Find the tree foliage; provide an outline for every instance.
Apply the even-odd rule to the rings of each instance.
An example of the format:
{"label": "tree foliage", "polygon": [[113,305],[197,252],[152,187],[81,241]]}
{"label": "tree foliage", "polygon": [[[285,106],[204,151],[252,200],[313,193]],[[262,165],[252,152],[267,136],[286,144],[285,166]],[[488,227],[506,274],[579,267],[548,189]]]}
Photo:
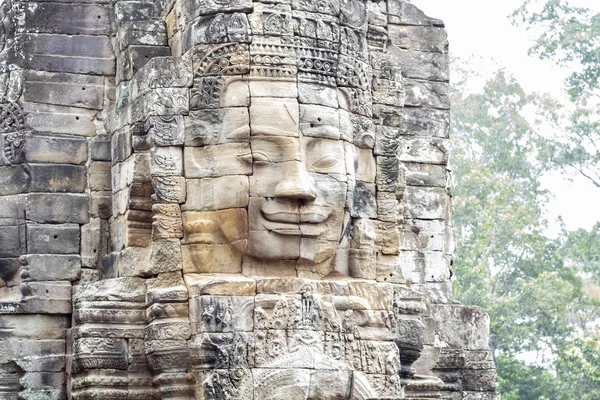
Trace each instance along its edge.
{"label": "tree foliage", "polygon": [[559,122],[557,136],[550,147],[548,156],[554,167],[574,171],[600,188],[600,106],[600,14],[587,8],[570,6],[566,0],[547,0],[541,4],[539,0],[528,0],[512,14],[513,23],[525,26],[538,35],[529,53],[550,61],[560,66],[568,68],[571,73],[566,82],[567,90],[573,103],[566,107],[555,107],[549,112],[554,113],[553,120]]}
{"label": "tree foliage", "polygon": [[534,45],[530,50],[530,54],[552,61],[573,71],[567,81],[568,92],[574,99],[583,95],[587,92],[600,89],[600,27],[600,14],[583,7],[574,7],[564,0],[547,0],[540,9],[538,0],[526,0],[522,6],[513,13],[512,17],[515,24],[523,24],[539,33]]}
{"label": "tree foliage", "polygon": [[[558,238],[548,238],[544,210],[548,201],[548,194],[541,186],[540,177],[553,166],[546,149],[552,145],[543,131],[547,125],[537,123],[530,115],[553,115],[544,109],[547,99],[542,96],[525,93],[520,84],[505,71],[499,70],[478,92],[464,93],[463,88],[473,75],[467,70],[458,71],[453,91],[453,165],[456,183],[454,220],[457,234],[455,293],[462,302],[484,306],[491,316],[492,345],[500,378],[500,389],[505,399],[571,399],[567,383],[575,381],[561,366],[575,364],[578,360],[567,356],[574,346],[583,346],[574,339],[598,317],[598,302],[589,289],[596,287],[594,281],[584,277],[600,277],[600,224],[592,231],[561,232]],[[518,361],[527,351],[536,354],[538,365]],[[579,377],[587,377],[589,364],[579,362]]]}
{"label": "tree foliage", "polygon": [[500,391],[507,400],[600,400],[600,221],[590,231],[582,229],[571,232],[563,227],[558,236],[549,238],[544,211],[549,201],[539,179],[548,171],[575,172],[600,188],[600,14],[585,8],[570,6],[566,0],[526,0],[511,16],[514,23],[525,26],[537,36],[530,54],[570,69],[566,90],[570,100],[562,103],[548,95],[526,93],[509,73],[501,69],[478,90],[472,90],[472,82],[482,80],[478,74],[455,63],[455,78],[452,90],[455,187],[455,223],[457,235],[455,294],[461,301],[486,307],[491,319],[492,346],[499,375]]}

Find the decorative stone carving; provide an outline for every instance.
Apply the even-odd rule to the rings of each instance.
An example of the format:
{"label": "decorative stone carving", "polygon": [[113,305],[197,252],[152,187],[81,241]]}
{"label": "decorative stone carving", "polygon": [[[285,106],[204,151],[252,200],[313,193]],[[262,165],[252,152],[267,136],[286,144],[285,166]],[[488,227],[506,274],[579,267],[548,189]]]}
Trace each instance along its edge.
{"label": "decorative stone carving", "polygon": [[15,102],[4,99],[4,101],[0,100],[0,166],[5,165],[9,165],[19,163],[23,161],[23,151],[25,142],[24,119],[24,113],[20,106]]}
{"label": "decorative stone carving", "polygon": [[110,2],[0,2],[0,374],[0,397],[60,399],[358,400],[468,398],[496,399],[493,366],[487,344],[487,320],[480,310],[452,303],[450,284],[452,189],[448,183],[448,124],[447,41],[441,22],[425,16],[404,0],[214,0],[120,1]]}

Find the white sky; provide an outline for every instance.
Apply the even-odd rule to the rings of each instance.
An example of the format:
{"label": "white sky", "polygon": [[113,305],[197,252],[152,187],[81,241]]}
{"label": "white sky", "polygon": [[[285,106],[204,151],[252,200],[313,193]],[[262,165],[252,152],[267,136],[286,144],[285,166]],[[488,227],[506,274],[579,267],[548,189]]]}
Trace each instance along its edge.
{"label": "white sky", "polygon": [[[522,4],[524,0],[412,0],[411,2],[430,16],[444,20],[449,37],[451,53],[466,60],[471,54],[480,57],[484,60],[495,60],[496,64],[503,66],[515,76],[526,91],[550,92],[557,97],[562,94],[562,83],[568,72],[554,67],[548,63],[526,55],[534,37],[523,28],[514,27],[507,17]],[[600,220],[600,190],[580,178],[573,183],[556,176],[544,178],[547,187],[554,195],[548,210],[548,219],[553,222],[558,216],[562,216],[568,229],[591,228],[595,222]],[[600,0],[572,0],[568,3],[574,6],[582,6],[600,11]],[[478,67],[485,76],[494,73],[494,63],[481,62]],[[559,225],[553,224],[549,233],[555,233]]]}

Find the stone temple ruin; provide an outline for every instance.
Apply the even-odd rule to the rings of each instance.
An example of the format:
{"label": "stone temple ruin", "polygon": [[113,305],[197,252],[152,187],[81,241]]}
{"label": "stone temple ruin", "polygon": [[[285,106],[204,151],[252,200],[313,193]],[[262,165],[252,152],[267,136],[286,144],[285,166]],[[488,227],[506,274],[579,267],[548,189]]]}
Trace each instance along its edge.
{"label": "stone temple ruin", "polygon": [[447,38],[442,21],[426,16],[408,2],[394,0],[0,0],[0,14],[0,394],[1,399],[80,399],[341,400],[408,399],[497,400],[496,375],[488,344],[488,318],[481,309],[462,305],[451,299],[452,254],[451,187],[447,166],[449,119]]}

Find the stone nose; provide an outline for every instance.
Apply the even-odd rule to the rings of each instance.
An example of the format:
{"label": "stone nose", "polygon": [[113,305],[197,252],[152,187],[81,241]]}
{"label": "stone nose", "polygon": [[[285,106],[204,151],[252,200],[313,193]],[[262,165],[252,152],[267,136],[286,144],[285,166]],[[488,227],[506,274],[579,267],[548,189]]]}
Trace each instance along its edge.
{"label": "stone nose", "polygon": [[275,188],[275,196],[279,198],[291,198],[307,200],[315,200],[317,196],[317,192],[312,179],[307,172],[302,162],[295,161],[287,163],[280,181]]}

